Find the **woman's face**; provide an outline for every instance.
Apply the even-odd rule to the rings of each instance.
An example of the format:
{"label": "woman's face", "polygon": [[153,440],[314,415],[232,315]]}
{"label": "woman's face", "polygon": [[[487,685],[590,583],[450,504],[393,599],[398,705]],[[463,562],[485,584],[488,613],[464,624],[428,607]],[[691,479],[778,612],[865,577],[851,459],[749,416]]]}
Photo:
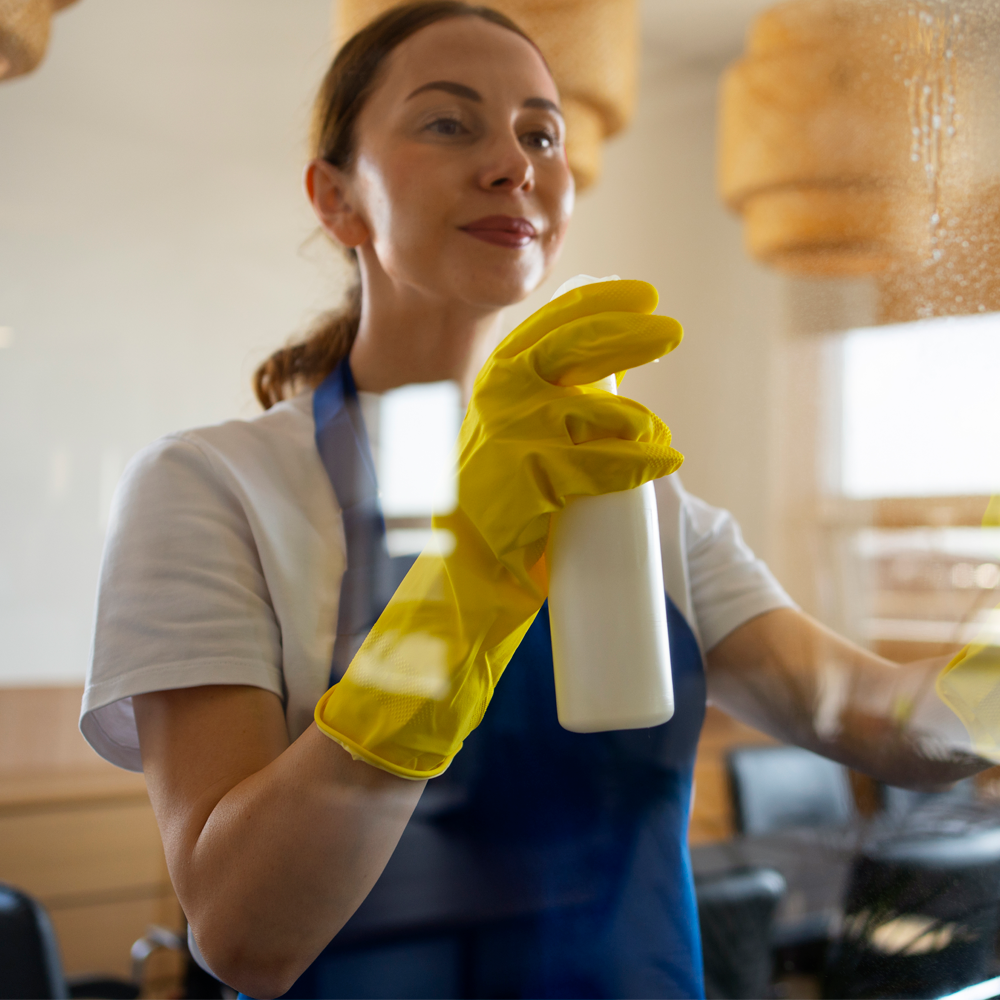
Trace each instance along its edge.
{"label": "woman's face", "polygon": [[536,49],[517,34],[477,18],[455,18],[432,24],[400,44],[385,61],[378,83],[359,116],[355,138],[356,155],[343,192],[362,221],[379,266],[393,283],[429,296],[489,309],[516,303],[538,286],[555,262],[566,233],[574,202],[574,185],[565,154],[565,133],[556,86]]}

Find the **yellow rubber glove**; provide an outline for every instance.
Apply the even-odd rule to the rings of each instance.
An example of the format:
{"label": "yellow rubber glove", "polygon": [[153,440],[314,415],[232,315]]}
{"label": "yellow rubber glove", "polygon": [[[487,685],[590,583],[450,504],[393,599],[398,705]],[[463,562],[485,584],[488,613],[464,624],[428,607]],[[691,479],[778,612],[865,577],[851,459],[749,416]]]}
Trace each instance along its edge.
{"label": "yellow rubber glove", "polygon": [[681,463],[664,422],[640,404],[588,385],[614,372],[657,359],[681,342],[682,329],[674,319],[650,315],[659,300],[654,287],[640,281],[611,281],[571,290],[533,314],[499,345],[478,375],[458,442],[458,509],[435,519],[436,537],[448,540],[421,553],[340,681],[319,700],[314,716],[320,729],[358,758],[403,777],[419,780],[441,774],[483,716],[498,680],[548,594],[544,555],[551,513],[563,507],[568,496],[620,492],[674,471]]}
{"label": "yellow rubber glove", "polygon": [[[937,678],[936,690],[940,698],[958,717],[967,730],[975,752],[988,759],[1000,762],[1000,607],[991,614],[989,623],[975,640],[960,651],[949,663]],[[1000,495],[993,497],[983,518],[983,527],[1000,527]]]}

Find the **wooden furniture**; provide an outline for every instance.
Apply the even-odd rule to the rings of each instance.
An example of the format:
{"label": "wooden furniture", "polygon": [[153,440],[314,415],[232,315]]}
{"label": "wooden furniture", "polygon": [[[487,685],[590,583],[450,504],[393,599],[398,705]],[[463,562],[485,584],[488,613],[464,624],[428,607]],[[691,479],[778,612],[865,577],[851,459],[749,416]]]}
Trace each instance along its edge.
{"label": "wooden furniture", "polygon": [[694,794],[689,832],[689,844],[696,845],[726,840],[736,833],[736,825],[727,767],[727,756],[732,747],[754,745],[775,745],[775,741],[764,734],[735,720],[720,710],[710,706],[707,710],[698,748],[694,772]]}
{"label": "wooden furniture", "polygon": [[[82,692],[78,686],[28,689],[0,689],[0,878],[37,898],[46,907],[56,931],[67,976],[107,972],[128,979],[131,975],[130,946],[154,923],[180,932],[184,921],[169,881],[159,834],[142,775],[121,771],[96,757],[75,728]],[[150,962],[143,995],[169,996],[177,985],[179,956],[161,953]]]}

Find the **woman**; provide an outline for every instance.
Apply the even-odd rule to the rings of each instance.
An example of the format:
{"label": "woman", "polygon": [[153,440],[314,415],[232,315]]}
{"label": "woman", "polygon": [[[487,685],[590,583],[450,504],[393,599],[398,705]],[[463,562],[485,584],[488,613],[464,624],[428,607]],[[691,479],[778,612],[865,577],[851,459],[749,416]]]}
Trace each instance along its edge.
{"label": "woman", "polygon": [[[659,357],[677,341],[677,326],[652,314],[656,295],[639,281],[593,286],[547,306],[507,339],[471,385],[485,348],[498,340],[499,310],[529,294],[551,270],[564,239],[574,200],[557,89],[538,51],[514,24],[490,10],[438,0],[392,11],[354,37],[338,54],[319,95],[307,191],[323,229],[357,258],[361,284],[348,309],[303,344],[278,352],[257,374],[264,416],[165,438],[138,456],[122,481],[102,571],[94,653],[81,726],[94,748],[118,765],[145,770],[173,881],[203,962],[221,979],[254,997],[405,993],[534,996],[697,996],[702,992],[696,915],[685,843],[693,759],[708,687],[716,701],[762,729],[898,783],[951,781],[985,765],[977,759],[948,757],[931,764],[883,703],[904,677],[894,666],[840,640],[801,614],[743,542],[731,518],[686,495],[670,473],[680,463],[662,423],[636,403],[581,387],[606,374]],[[622,490],[657,478],[677,706],[674,720],[652,731],[579,735],[559,729],[555,716],[543,555],[549,515],[568,494]],[[440,521],[456,542],[451,556],[422,555],[385,609],[364,580],[378,576],[384,555],[355,393],[454,378],[472,395],[461,441],[458,510]],[[336,957],[336,936],[373,889],[428,786],[434,798],[411,828],[449,847],[439,862],[424,852],[420,905],[442,877],[464,900],[462,948],[446,931],[412,950],[372,952],[349,967]],[[917,692],[941,665],[934,663],[904,676]],[[395,961],[408,985],[384,985]],[[390,864],[385,899],[398,898]]]}

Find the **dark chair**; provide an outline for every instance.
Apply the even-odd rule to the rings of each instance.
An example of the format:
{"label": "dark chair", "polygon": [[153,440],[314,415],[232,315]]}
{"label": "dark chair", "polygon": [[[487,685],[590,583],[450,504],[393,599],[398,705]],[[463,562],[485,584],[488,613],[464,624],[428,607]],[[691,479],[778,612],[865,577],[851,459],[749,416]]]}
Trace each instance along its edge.
{"label": "dark chair", "polygon": [[102,998],[106,1000],[132,1000],[140,994],[138,985],[108,977],[75,979],[70,986],[64,977],[57,943],[50,920],[43,907],[34,899],[14,887],[0,883],[0,1000],[67,1000],[72,997]]}
{"label": "dark chair", "polygon": [[785,746],[739,748],[729,752],[728,765],[737,829],[742,833],[752,835],[766,834],[797,827],[843,826],[849,823],[854,813],[852,796],[846,771],[841,765],[801,748]]}
{"label": "dark chair", "polygon": [[0,884],[0,998],[49,998],[59,1000],[70,997],[63,975],[55,936],[47,914],[37,902],[10,886]]}
{"label": "dark chair", "polygon": [[864,851],[854,863],[844,910],[845,914],[840,939],[831,947],[824,982],[824,995],[837,998],[939,997],[990,978],[998,923],[997,901],[1000,896],[1000,829],[952,835],[893,836]]}
{"label": "dark chair", "polygon": [[777,871],[764,868],[738,870],[696,879],[695,883],[702,942],[706,997],[710,1000],[771,997],[772,953],[771,940],[775,911],[786,890],[785,880]]}
{"label": "dark chair", "polygon": [[914,814],[925,811],[972,803],[976,798],[975,780],[970,778],[957,783],[950,788],[940,792],[921,792],[888,785],[881,785],[882,811],[888,819],[901,821]]}

